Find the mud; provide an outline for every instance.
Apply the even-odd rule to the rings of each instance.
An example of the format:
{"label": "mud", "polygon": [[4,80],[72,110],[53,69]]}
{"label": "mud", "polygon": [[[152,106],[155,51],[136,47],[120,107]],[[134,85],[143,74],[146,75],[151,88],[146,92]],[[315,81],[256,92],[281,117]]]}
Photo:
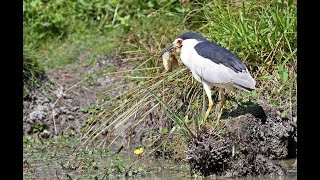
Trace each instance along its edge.
{"label": "mud", "polygon": [[[78,133],[85,124],[86,109],[91,107],[95,104],[98,95],[117,84],[117,79],[114,77],[95,74],[100,73],[107,72],[108,68],[113,68],[116,70],[121,70],[130,68],[127,63],[123,62],[120,57],[102,56],[98,58],[97,62],[92,65],[85,65],[89,54],[83,53],[79,56],[77,63],[71,64],[63,68],[46,71],[46,77],[39,86],[32,89],[29,93],[23,100],[23,131],[24,135],[29,134],[37,134],[43,138],[50,138],[67,134],[72,136],[73,134]],[[115,91],[110,94],[115,95],[122,91]]]}
{"label": "mud", "polygon": [[215,136],[215,132],[211,129],[202,134],[197,138],[192,140],[188,143],[187,158],[190,165],[191,173],[198,172],[205,176],[214,175],[232,177],[237,176],[260,175],[272,174],[273,175],[285,175],[288,169],[273,160],[296,157],[296,143],[297,127],[295,114],[281,118],[279,109],[263,101],[258,104],[252,104],[243,108],[240,108],[230,113],[222,115],[227,120],[222,120],[223,128],[225,131],[223,138]]}

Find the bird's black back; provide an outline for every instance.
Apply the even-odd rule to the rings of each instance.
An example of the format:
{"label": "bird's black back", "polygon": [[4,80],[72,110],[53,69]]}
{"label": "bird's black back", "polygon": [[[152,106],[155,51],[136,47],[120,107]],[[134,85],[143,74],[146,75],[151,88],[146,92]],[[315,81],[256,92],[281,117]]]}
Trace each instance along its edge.
{"label": "bird's black back", "polygon": [[236,72],[240,72],[244,70],[246,70],[246,68],[242,61],[235,55],[230,51],[225,48],[218,45],[208,40],[199,34],[192,32],[186,32],[177,37],[184,40],[189,39],[195,39],[201,42],[195,46],[195,49],[199,55],[212,61],[218,64],[222,64]]}
{"label": "bird's black back", "polygon": [[230,51],[214,43],[207,40],[206,40],[199,43],[194,47],[198,54],[203,57],[209,59],[214,62],[218,64],[222,64],[236,72],[240,72],[247,69],[246,68],[245,66],[239,58]]}

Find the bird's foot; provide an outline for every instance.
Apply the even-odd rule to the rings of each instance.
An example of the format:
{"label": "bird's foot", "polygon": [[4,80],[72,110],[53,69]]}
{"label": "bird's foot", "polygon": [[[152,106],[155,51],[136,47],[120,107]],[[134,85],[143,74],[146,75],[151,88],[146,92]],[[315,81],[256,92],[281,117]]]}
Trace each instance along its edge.
{"label": "bird's foot", "polygon": [[210,123],[206,123],[204,126],[204,131],[206,131],[210,129],[212,128],[210,127],[212,127]]}
{"label": "bird's foot", "polygon": [[202,126],[200,127],[202,128],[199,127],[198,135],[209,132],[210,130],[211,128],[212,130],[212,124],[208,122],[206,123]]}
{"label": "bird's foot", "polygon": [[202,134],[206,132],[212,128],[212,125],[211,124],[207,122],[208,123],[203,124],[198,126],[198,134],[197,132],[198,135]]}

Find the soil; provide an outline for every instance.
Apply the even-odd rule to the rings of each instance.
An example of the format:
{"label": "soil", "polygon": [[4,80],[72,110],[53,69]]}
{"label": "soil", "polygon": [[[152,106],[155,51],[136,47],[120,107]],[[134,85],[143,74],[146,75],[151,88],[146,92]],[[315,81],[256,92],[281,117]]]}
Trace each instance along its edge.
{"label": "soil", "polygon": [[[114,68],[118,71],[130,68],[128,63],[122,61],[120,57],[101,56],[97,62],[92,65],[86,65],[88,54],[82,53],[78,59],[77,63],[71,64],[63,68],[50,70],[46,71],[46,77],[43,81],[40,86],[34,88],[23,100],[23,131],[24,135],[38,133],[43,138],[50,138],[63,135],[67,133],[78,133],[85,123],[85,118],[81,118],[87,113],[85,109],[94,105],[99,94],[107,90],[117,84],[117,78],[103,75],[96,75],[97,73],[101,73],[110,68]],[[122,91],[115,91],[110,95],[116,95]]]}
{"label": "soil", "polygon": [[223,120],[223,124],[225,131],[223,138],[215,137],[213,128],[208,130],[195,139],[191,140],[188,145],[187,156],[191,169],[191,173],[200,172],[203,176],[215,175],[231,177],[237,176],[260,175],[271,174],[278,175],[282,175],[286,174],[287,169],[273,160],[278,159],[283,159],[296,157],[297,127],[297,120],[295,115],[281,118],[279,110],[275,107],[263,101],[261,101],[257,104],[253,104],[249,106],[240,108],[222,116],[229,119]]}

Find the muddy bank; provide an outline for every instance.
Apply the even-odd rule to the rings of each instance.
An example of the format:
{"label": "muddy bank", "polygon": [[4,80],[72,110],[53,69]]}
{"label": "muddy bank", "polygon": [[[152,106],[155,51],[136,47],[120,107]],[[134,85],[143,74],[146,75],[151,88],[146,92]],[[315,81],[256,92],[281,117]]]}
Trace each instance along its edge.
{"label": "muddy bank", "polygon": [[227,120],[223,120],[222,126],[225,130],[225,134],[223,138],[215,136],[215,132],[211,129],[202,134],[198,138],[191,140],[188,144],[188,148],[186,156],[190,165],[191,173],[198,172],[205,176],[214,175],[225,176],[229,177],[234,176],[263,175],[269,174],[278,175],[282,175],[286,174],[287,169],[273,160],[296,157],[296,139],[297,127],[295,114],[281,118],[279,110],[275,107],[270,105],[263,101],[258,104],[253,104],[247,107],[239,109],[223,116]]}
{"label": "muddy bank", "polygon": [[[180,140],[181,136],[171,136],[165,149],[158,149],[153,155],[158,158],[163,157],[177,160],[188,159],[192,173],[200,172],[204,176],[214,175],[225,176],[239,176],[268,174],[283,175],[289,169],[274,161],[276,159],[296,157],[296,119],[295,114],[281,118],[281,114],[278,109],[266,103],[262,102],[258,104],[254,104],[223,114],[222,119],[224,119],[222,125],[225,130],[224,138],[216,137],[214,131],[209,130],[187,144]],[[112,68],[116,71],[131,69],[128,65],[119,58],[105,56],[100,58],[96,63],[90,66],[85,65],[86,54],[79,56],[79,63],[68,66],[63,69],[48,71],[47,78],[41,86],[34,89],[24,98],[23,125],[24,135],[31,134],[37,134],[44,138],[66,135],[77,137],[88,123],[90,115],[89,109],[97,104],[98,96],[107,96],[104,92],[113,87],[121,86],[119,79],[113,76],[104,76]],[[134,128],[122,133],[120,137],[125,139],[117,144],[129,150],[129,143],[133,144],[146,145],[153,143],[155,148],[164,141],[174,124],[159,107]],[[107,133],[109,137],[114,137],[123,132],[124,127]],[[128,89],[109,91],[108,96],[112,97]],[[155,105],[151,103],[146,110]],[[156,140],[149,137],[156,137]]]}
{"label": "muddy bank", "polygon": [[[87,122],[88,110],[96,104],[97,97],[105,91],[117,85],[118,79],[114,77],[102,75],[104,73],[108,73],[112,71],[117,71],[130,68],[128,64],[123,61],[120,57],[113,57],[106,55],[98,58],[97,62],[89,66],[85,63],[89,55],[86,53],[81,53],[77,62],[60,69],[55,69],[47,71],[45,75],[46,77],[39,86],[30,91],[28,95],[23,100],[23,131],[24,135],[31,134],[37,134],[44,138],[51,138],[55,136],[67,135],[72,136],[81,131],[81,128],[85,126]],[[112,91],[111,95],[116,95],[122,91]]]}

